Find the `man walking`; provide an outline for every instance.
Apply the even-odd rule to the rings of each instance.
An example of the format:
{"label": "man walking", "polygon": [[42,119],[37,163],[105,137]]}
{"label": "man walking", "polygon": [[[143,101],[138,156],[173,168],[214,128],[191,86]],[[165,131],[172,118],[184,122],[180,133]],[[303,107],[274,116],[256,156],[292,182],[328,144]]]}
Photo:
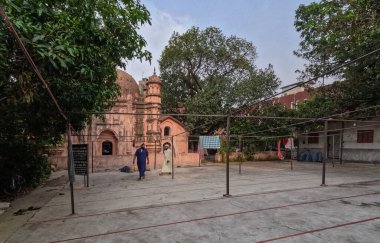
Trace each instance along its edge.
{"label": "man walking", "polygon": [[137,180],[145,179],[146,162],[148,165],[149,163],[148,151],[145,147],[145,145],[143,142],[140,147],[136,150],[133,161],[133,166],[137,157],[137,164],[139,172],[139,179]]}

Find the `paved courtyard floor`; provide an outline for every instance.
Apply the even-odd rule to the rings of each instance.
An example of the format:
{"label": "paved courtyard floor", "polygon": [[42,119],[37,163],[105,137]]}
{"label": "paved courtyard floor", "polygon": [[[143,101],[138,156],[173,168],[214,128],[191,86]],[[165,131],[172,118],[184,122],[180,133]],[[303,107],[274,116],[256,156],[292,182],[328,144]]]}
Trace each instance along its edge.
{"label": "paved courtyard floor", "polygon": [[[246,162],[242,166],[240,175],[237,164],[230,165],[230,197],[222,197],[226,192],[225,164],[213,164],[190,168],[176,168],[174,181],[170,176],[158,176],[158,170],[148,172],[145,180],[137,181],[137,173],[121,173],[117,171],[106,171],[90,174],[90,184],[88,188],[83,186],[83,178],[78,176],[75,185],[75,215],[71,215],[70,193],[67,181],[61,179],[67,177],[64,171],[55,173],[55,179],[15,202],[9,211],[0,216],[0,234],[6,242],[182,242],[380,242],[380,165],[347,163],[343,165],[327,165],[326,186],[321,186],[322,163],[293,162],[293,171],[289,162]],[[39,206],[41,209],[28,211],[24,215],[14,216],[13,211],[21,207]]]}

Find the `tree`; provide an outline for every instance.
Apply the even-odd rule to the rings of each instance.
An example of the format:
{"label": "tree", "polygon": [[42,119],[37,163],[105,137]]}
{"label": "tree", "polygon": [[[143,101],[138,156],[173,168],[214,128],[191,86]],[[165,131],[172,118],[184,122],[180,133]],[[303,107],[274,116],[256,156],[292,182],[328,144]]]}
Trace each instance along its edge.
{"label": "tree", "polygon": [[[257,55],[256,50],[252,43],[235,36],[226,37],[219,28],[211,27],[201,30],[196,27],[192,27],[183,34],[174,33],[170,39],[161,56],[159,62],[163,87],[162,91],[163,99],[163,109],[167,112],[176,112],[178,103],[184,103],[186,113],[217,114],[226,114],[228,110],[251,104],[261,98],[271,95],[278,86],[280,82],[276,76],[271,65],[263,70],[256,67],[254,63]],[[208,124],[202,132],[206,133],[214,130],[219,124],[211,121],[216,119],[204,119],[187,118],[186,122],[190,129],[202,124]]]}
{"label": "tree", "polygon": [[[300,32],[302,39],[299,50],[294,53],[298,56],[304,58],[310,62],[302,73],[301,78],[306,78],[312,76],[316,76],[346,61],[352,60],[363,55],[380,48],[380,2],[376,0],[323,0],[318,3],[312,3],[308,5],[301,5],[296,12],[295,28]],[[334,85],[340,92],[326,95],[335,101],[331,104],[340,108],[339,111],[341,112],[371,105],[380,104],[380,94],[378,91],[380,88],[380,63],[379,59],[380,51],[376,53],[352,64],[329,75],[333,76],[337,76],[344,81]]]}
{"label": "tree", "polygon": [[[72,0],[64,1],[38,0],[7,0],[3,6],[6,12],[42,74],[47,80],[52,91],[64,111],[70,115],[70,121],[76,131],[82,129],[91,118],[91,112],[100,112],[112,106],[112,101],[118,94],[118,87],[116,83],[116,66],[125,67],[124,59],[129,60],[135,58],[151,60],[151,54],[144,49],[146,43],[142,36],[137,33],[137,29],[142,25],[150,22],[149,12],[139,1],[131,0],[116,0],[106,1],[88,0],[76,1]],[[0,20],[0,114],[0,146],[15,144],[9,148],[16,148],[16,144],[24,148],[27,153],[34,153],[41,150],[44,145],[58,142],[66,128],[66,123],[59,114],[22,52],[15,39],[3,20]],[[0,158],[1,166],[1,177],[14,173],[8,165],[21,158],[16,157],[13,150],[1,150]],[[19,170],[24,174],[32,172]],[[25,161],[26,165],[34,161]],[[78,115],[74,112],[83,112]],[[36,148],[26,149],[31,146]]]}
{"label": "tree", "polygon": [[292,128],[286,127],[286,125],[295,122],[291,118],[287,119],[271,119],[265,118],[265,116],[272,117],[292,117],[297,116],[297,110],[287,108],[287,107],[281,104],[264,104],[263,106],[253,109],[246,114],[252,116],[264,117],[262,118],[234,118],[231,127],[231,132],[234,134],[244,134],[262,136],[284,136],[291,135]]}

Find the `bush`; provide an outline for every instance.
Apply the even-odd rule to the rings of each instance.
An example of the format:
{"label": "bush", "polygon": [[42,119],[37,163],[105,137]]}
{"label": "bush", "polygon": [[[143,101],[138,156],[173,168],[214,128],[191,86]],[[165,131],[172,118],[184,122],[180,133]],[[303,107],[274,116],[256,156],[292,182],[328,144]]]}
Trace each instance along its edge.
{"label": "bush", "polygon": [[244,158],[244,155],[240,153],[240,155],[239,153],[236,159],[236,162],[241,162],[239,163],[244,162],[247,160]]}
{"label": "bush", "polygon": [[253,151],[245,151],[244,154],[246,160],[248,161],[252,161],[254,160],[254,156],[255,152]]}
{"label": "bush", "polygon": [[18,177],[22,178],[22,185],[19,185],[23,191],[34,188],[43,182],[50,174],[50,164],[46,156],[44,156],[39,152],[42,151],[40,146],[30,141],[14,141],[5,143],[3,140],[0,144],[0,194],[4,194],[4,189],[7,190],[11,184],[13,178]]}

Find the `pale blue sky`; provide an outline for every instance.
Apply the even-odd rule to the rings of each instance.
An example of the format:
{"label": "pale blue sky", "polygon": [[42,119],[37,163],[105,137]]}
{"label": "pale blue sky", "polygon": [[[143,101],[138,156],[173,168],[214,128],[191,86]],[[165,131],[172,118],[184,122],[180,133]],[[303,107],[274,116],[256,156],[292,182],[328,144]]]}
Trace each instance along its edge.
{"label": "pale blue sky", "polygon": [[294,27],[295,11],[300,4],[310,4],[313,0],[236,0],[232,1],[220,0],[141,0],[142,3],[146,5],[151,14],[152,20],[152,26],[145,26],[139,31],[146,39],[148,43],[148,50],[152,52],[153,56],[152,64],[133,61],[127,65],[126,71],[132,75],[137,81],[144,77],[151,75],[154,67],[159,68],[157,62],[164,47],[167,43],[173,31],[183,33],[192,26],[197,26],[203,29],[207,27],[212,26],[220,28],[225,35],[234,35],[245,39],[252,42],[257,47],[258,58],[256,62],[257,66],[263,68],[270,63],[274,66],[274,70],[282,82],[282,86],[296,82],[297,75],[294,71],[301,68],[306,61],[293,55],[293,51],[297,49],[300,41],[299,33],[297,33]]}

